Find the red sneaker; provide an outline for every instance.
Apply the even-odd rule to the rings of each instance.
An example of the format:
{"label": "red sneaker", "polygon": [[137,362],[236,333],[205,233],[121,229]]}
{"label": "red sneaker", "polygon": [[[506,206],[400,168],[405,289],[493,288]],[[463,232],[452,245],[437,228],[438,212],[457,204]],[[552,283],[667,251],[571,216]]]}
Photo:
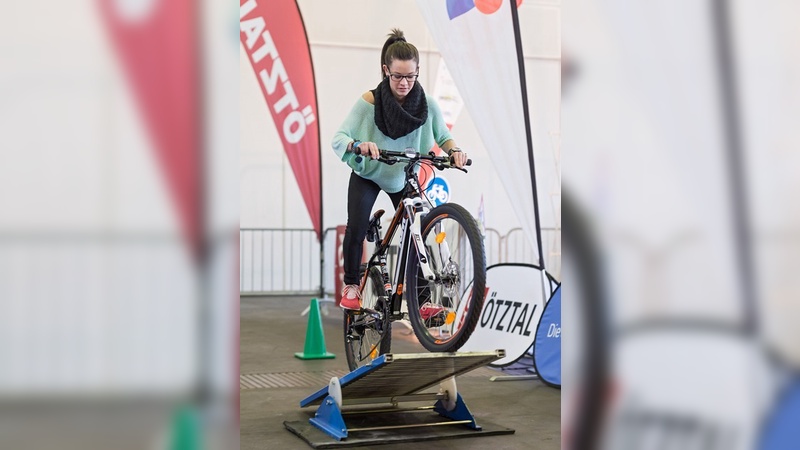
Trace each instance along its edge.
{"label": "red sneaker", "polygon": [[340,307],[344,309],[355,310],[361,310],[360,298],[361,296],[358,285],[346,285],[342,291],[342,298],[340,303]]}

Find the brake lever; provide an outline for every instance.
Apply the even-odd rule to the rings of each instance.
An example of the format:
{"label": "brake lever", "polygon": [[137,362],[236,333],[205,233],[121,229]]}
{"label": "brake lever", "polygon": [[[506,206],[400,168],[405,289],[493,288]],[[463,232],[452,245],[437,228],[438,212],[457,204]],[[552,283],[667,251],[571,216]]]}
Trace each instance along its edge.
{"label": "brake lever", "polygon": [[[448,161],[446,162],[442,162],[435,164],[435,168],[436,166],[439,170],[443,170],[446,168],[452,168],[457,169],[465,173],[469,173],[466,169],[459,167],[458,167],[451,162],[453,161]],[[469,162],[471,163],[471,159]]]}

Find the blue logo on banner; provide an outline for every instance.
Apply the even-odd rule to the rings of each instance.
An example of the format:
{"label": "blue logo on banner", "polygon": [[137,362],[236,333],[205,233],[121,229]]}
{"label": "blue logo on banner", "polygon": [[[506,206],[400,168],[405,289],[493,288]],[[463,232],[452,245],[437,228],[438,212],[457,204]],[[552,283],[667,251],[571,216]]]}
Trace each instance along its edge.
{"label": "blue logo on banner", "polygon": [[449,201],[450,193],[449,183],[443,177],[436,177],[428,186],[426,190],[426,195],[435,207],[440,205]]}
{"label": "blue logo on banner", "polygon": [[534,344],[534,353],[533,357],[536,370],[542,380],[550,385],[561,386],[561,286],[559,286],[546,305],[541,317],[536,333]]}

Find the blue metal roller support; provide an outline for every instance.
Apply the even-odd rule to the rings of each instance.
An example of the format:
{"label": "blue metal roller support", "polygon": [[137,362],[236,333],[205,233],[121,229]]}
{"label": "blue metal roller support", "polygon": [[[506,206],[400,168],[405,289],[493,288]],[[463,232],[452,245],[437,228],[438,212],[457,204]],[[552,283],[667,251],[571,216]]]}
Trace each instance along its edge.
{"label": "blue metal roller support", "polygon": [[445,417],[452,419],[456,421],[470,420],[471,423],[463,425],[476,430],[481,430],[481,428],[475,421],[473,416],[464,402],[460,394],[457,394],[456,407],[451,411],[447,411],[442,400],[437,401],[434,406],[434,411]]}
{"label": "blue metal roller support", "polygon": [[311,423],[329,435],[338,440],[346,439],[348,435],[347,429],[341,411],[332,396],[328,395],[317,410],[314,418],[309,419]]}

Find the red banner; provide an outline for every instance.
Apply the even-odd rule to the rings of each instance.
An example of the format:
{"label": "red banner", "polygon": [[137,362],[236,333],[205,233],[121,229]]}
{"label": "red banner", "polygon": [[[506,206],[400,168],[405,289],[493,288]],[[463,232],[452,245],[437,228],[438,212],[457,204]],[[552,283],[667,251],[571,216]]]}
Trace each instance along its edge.
{"label": "red banner", "polygon": [[109,29],[113,42],[143,118],[149,136],[156,151],[183,229],[194,255],[198,256],[203,232],[200,134],[201,103],[199,95],[197,29],[197,3],[189,0],[156,1],[132,3],[109,0],[99,0],[100,11]]}
{"label": "red banner", "polygon": [[316,94],[312,63],[303,21],[295,0],[240,0],[240,38],[257,77],[263,94],[278,131],[313,225],[321,242],[321,183],[319,137]]}

